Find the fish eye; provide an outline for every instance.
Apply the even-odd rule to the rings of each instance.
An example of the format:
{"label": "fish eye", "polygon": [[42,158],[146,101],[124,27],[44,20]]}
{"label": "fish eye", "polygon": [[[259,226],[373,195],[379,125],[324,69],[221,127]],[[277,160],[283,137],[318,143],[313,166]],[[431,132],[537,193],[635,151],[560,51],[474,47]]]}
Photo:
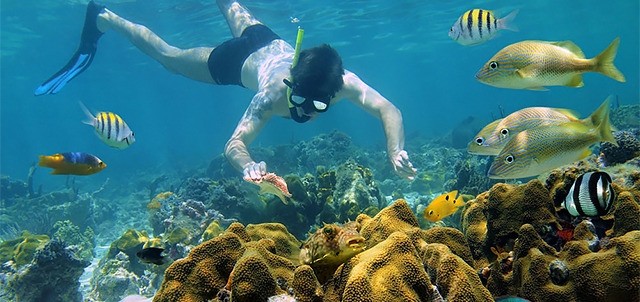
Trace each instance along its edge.
{"label": "fish eye", "polygon": [[324,233],[328,235],[332,234],[332,229],[328,228],[325,228],[323,231]]}
{"label": "fish eye", "polygon": [[433,210],[430,210],[428,214],[429,216],[433,215]]}
{"label": "fish eye", "polygon": [[515,159],[513,155],[509,155],[505,157],[505,163],[509,164],[513,163]]}
{"label": "fish eye", "polygon": [[478,145],[482,145],[484,142],[485,141],[483,137],[477,137],[475,140],[476,144]]}
{"label": "fish eye", "polygon": [[489,68],[493,70],[494,69],[498,68],[498,62],[495,61],[491,61],[489,64]]}
{"label": "fish eye", "polygon": [[501,130],[500,133],[504,139],[506,137],[509,135],[509,130],[505,128]]}

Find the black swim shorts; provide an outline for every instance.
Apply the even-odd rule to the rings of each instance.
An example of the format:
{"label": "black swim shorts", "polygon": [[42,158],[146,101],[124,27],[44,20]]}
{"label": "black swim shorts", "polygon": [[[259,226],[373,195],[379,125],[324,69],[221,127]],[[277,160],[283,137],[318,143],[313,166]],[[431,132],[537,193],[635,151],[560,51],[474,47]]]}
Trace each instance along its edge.
{"label": "black swim shorts", "polygon": [[281,39],[280,37],[263,24],[256,24],[246,28],[242,33],[240,37],[236,37],[227,41],[216,47],[214,49],[209,56],[208,61],[208,65],[210,73],[215,82],[220,85],[238,85],[244,87],[241,82],[241,72],[243,64],[247,57],[257,50],[265,46],[274,40]]}

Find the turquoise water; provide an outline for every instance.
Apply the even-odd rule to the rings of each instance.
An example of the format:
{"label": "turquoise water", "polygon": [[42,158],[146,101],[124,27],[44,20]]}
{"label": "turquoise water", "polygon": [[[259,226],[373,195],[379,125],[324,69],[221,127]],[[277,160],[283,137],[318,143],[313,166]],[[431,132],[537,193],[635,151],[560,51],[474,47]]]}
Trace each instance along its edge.
{"label": "turquoise water", "polygon": [[[570,108],[586,116],[610,94],[616,94],[621,105],[639,103],[639,1],[592,1],[244,1],[245,5],[264,23],[292,44],[298,24],[306,28],[305,47],[329,42],[341,53],[346,68],[354,72],[402,110],[406,136],[442,137],[469,115],[488,121],[503,108],[506,114],[528,106],[548,106]],[[101,37],[97,56],[91,67],[56,95],[33,97],[33,90],[66,63],[77,46],[85,10],[84,1],[2,1],[0,10],[1,100],[0,174],[25,180],[30,165],[42,154],[83,150],[98,155],[110,166],[99,174],[77,180],[98,187],[107,177],[117,182],[147,171],[166,171],[204,168],[211,158],[222,153],[224,145],[252,97],[252,92],[238,87],[206,85],[168,72],[159,64],[147,57],[113,31]],[[499,89],[475,81],[474,74],[493,54],[509,44],[528,39],[556,41],[571,40],[581,47],[587,57],[594,57],[616,37],[621,38],[616,64],[626,77],[627,83],[619,83],[604,76],[592,73],[584,75],[584,88],[553,87],[547,92]],[[129,20],[146,25],[171,44],[182,48],[216,45],[231,37],[226,24],[213,1],[115,1],[104,1],[110,9]],[[265,146],[291,143],[335,130],[343,131],[364,147],[383,148],[385,138],[378,121],[347,102],[342,102],[314,122],[302,125],[289,120],[274,118],[253,144]],[[515,20],[520,32],[504,31],[496,38],[482,45],[470,47],[458,45],[447,36],[448,29],[464,11],[473,8],[491,9],[504,16],[513,9],[521,10]],[[79,122],[85,117],[77,102],[82,100],[92,111],[112,111],[121,115],[136,133],[137,142],[127,150],[112,149],[96,138],[91,128]],[[36,179],[48,191],[64,185],[65,177],[49,176],[47,169],[37,170]],[[289,22],[292,17],[298,18],[300,23]]]}

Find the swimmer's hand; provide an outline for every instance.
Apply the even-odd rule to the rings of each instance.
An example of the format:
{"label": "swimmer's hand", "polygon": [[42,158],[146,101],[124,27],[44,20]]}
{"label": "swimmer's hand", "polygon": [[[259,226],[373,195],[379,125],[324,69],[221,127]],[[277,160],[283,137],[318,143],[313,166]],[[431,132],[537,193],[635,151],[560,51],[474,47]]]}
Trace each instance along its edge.
{"label": "swimmer's hand", "polygon": [[394,169],[395,173],[399,176],[405,178],[409,180],[413,180],[417,174],[417,170],[413,166],[409,159],[407,152],[404,150],[399,150],[398,152],[390,156],[390,159]]}
{"label": "swimmer's hand", "polygon": [[262,161],[258,163],[252,161],[251,163],[246,164],[243,170],[244,177],[243,175],[244,180],[249,181],[257,181],[262,180],[263,177],[267,174],[267,170],[266,163]]}

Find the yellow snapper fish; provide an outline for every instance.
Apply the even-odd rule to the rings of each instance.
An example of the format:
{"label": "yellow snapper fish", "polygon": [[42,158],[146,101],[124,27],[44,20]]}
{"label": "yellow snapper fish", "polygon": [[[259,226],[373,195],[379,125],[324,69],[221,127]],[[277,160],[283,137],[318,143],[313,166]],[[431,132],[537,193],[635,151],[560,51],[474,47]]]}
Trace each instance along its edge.
{"label": "yellow snapper fish", "polygon": [[524,130],[547,125],[555,125],[578,120],[575,113],[567,109],[543,107],[529,107],[517,111],[509,115],[504,118],[491,123],[481,130],[469,144],[467,149],[470,154],[485,155],[489,155],[494,156],[498,154],[511,137]]}
{"label": "yellow snapper fish", "polygon": [[309,238],[301,247],[299,258],[301,263],[313,266],[338,266],[357,254],[365,250],[365,239],[361,236],[357,230],[357,223],[352,221],[347,223],[342,226],[335,224],[326,224],[315,232]]}
{"label": "yellow snapper fish", "polygon": [[448,193],[439,196],[434,199],[425,209],[423,213],[424,218],[432,222],[436,222],[441,220],[453,214],[461,207],[465,205],[465,203],[461,195],[456,198],[459,191],[455,190]]}
{"label": "yellow snapper fish", "polygon": [[259,194],[272,194],[278,197],[284,204],[288,204],[287,199],[293,196],[288,192],[288,187],[285,180],[281,177],[273,173],[267,173],[263,178],[257,181],[251,180],[246,180],[260,187]]}
{"label": "yellow snapper fish", "polygon": [[499,30],[506,29],[514,31],[518,29],[511,23],[518,13],[518,9],[512,12],[503,18],[497,18],[493,12],[493,11],[481,9],[471,9],[462,14],[451,27],[448,36],[461,45],[475,45],[483,43],[495,37]]}
{"label": "yellow snapper fish", "polygon": [[613,65],[620,39],[616,38],[603,52],[591,59],[586,59],[581,49],[571,41],[552,42],[542,41],[524,41],[509,45],[501,50],[490,59],[475,75],[480,82],[495,87],[516,89],[547,90],[544,86],[559,86],[580,87],[584,86],[582,76],[583,72],[596,72],[601,73],[620,82],[625,82],[625,76]]}
{"label": "yellow snapper fish", "polygon": [[135,142],[135,138],[134,133],[120,116],[111,112],[99,112],[95,117],[80,101],[80,105],[88,119],[82,122],[94,127],[99,138],[106,144],[111,147],[119,149],[125,149]]}
{"label": "yellow snapper fish", "polygon": [[515,179],[535,176],[561,166],[567,165],[583,159],[591,154],[590,146],[598,142],[607,141],[617,146],[617,142],[612,134],[612,129],[609,119],[609,107],[607,106],[601,110],[597,110],[591,117],[584,120],[569,122],[558,125],[549,125],[525,130],[519,133],[506,143],[489,168],[488,177],[494,179]]}

